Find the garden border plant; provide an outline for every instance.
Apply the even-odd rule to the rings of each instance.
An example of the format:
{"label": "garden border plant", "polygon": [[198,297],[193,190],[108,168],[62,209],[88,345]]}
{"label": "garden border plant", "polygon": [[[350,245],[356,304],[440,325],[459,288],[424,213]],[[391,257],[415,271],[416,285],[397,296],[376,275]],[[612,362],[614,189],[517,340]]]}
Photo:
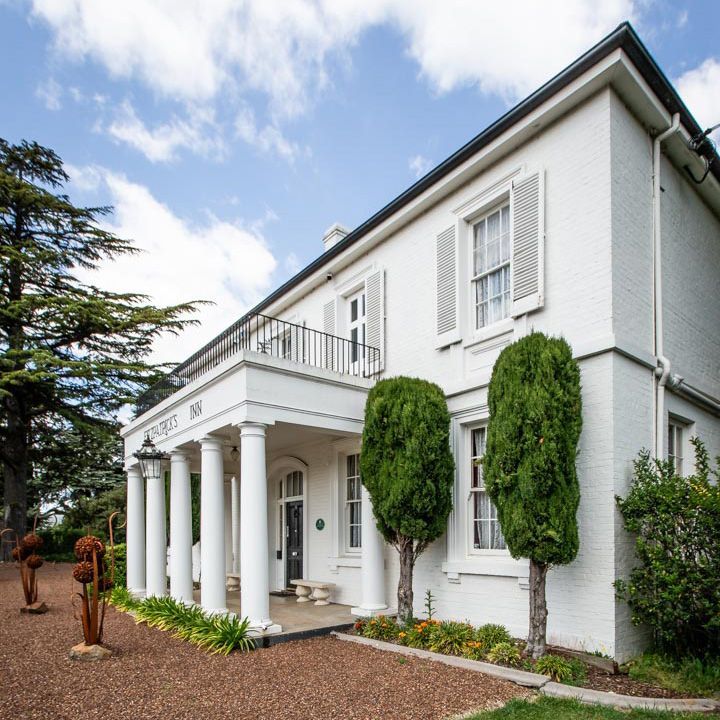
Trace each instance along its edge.
{"label": "garden border plant", "polygon": [[177,601],[170,597],[152,597],[140,600],[133,597],[124,586],[113,589],[110,598],[111,603],[116,609],[133,614],[136,622],[141,623],[169,632],[175,637],[185,640],[212,654],[227,655],[234,650],[248,652],[256,647],[255,641],[250,634],[248,618],[241,619],[234,615],[218,614],[208,615],[198,605],[187,605]]}

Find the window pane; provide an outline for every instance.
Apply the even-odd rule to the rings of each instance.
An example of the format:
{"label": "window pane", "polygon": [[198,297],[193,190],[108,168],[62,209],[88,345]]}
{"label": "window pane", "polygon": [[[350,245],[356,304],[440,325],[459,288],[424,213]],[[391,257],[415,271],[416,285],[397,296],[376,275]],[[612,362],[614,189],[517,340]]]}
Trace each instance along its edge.
{"label": "window pane", "polygon": [[476,275],[484,271],[486,267],[485,256],[485,222],[482,221],[475,226],[473,254],[473,260],[474,274]]}
{"label": "window pane", "polygon": [[351,301],[350,307],[351,321],[356,321],[358,316],[358,303],[357,298]]}

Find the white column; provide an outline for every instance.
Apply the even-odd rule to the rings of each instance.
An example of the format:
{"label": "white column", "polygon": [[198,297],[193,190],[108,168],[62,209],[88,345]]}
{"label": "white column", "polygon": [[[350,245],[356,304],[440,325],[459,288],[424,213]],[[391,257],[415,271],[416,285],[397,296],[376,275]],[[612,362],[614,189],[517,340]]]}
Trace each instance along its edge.
{"label": "white column", "polygon": [[232,502],[230,481],[224,482],[224,522],[225,544],[225,572],[229,573],[233,572],[233,558],[232,554],[233,550],[232,541]]}
{"label": "white column", "polygon": [[126,556],[126,577],[127,587],[133,595],[143,596],[146,590],[145,567],[145,517],[144,484],[141,471],[139,466],[132,466],[127,472]]}
{"label": "white column", "polygon": [[165,484],[162,471],[158,477],[147,477],[146,482],[147,499],[146,504],[146,569],[147,573],[146,586],[146,593],[147,597],[156,596],[164,596],[167,592],[167,545]]}
{"label": "white column", "polygon": [[239,475],[237,474],[231,478],[231,494],[232,516],[232,537],[233,559],[233,567],[232,571],[235,573],[240,573],[240,490]]}
{"label": "white column", "polygon": [[171,455],[170,521],[170,593],[173,598],[184,603],[193,603],[192,558],[192,524],[191,487],[189,459],[183,452],[173,451]]}
{"label": "white column", "polygon": [[245,423],[240,426],[241,458],[241,539],[240,543],[241,563],[241,614],[247,617],[254,630],[268,634],[281,631],[281,627],[271,622],[269,608],[269,554],[267,510],[267,487],[265,449],[265,426],[261,424]]}
{"label": "white column", "polygon": [[369,492],[363,485],[362,492],[362,517],[361,521],[362,529],[361,533],[362,551],[361,586],[361,605],[351,609],[352,614],[360,616],[373,616],[388,610],[385,600],[384,553],[384,540],[377,528]]}
{"label": "white column", "polygon": [[224,485],[222,443],[218,438],[207,436],[200,441],[201,448],[201,605],[205,611],[215,613],[226,613],[225,558],[224,505]]}

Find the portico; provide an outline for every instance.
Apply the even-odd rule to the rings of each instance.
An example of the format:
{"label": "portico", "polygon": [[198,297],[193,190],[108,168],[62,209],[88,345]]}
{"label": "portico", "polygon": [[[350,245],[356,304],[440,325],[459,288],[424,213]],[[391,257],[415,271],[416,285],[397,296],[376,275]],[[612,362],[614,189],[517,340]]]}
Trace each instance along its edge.
{"label": "portico", "polygon": [[[200,605],[209,613],[237,612],[248,619],[256,635],[281,633],[283,627],[272,616],[270,592],[286,590],[293,575],[336,583],[343,575],[349,582],[338,584],[337,600],[369,614],[385,607],[382,541],[374,524],[368,497],[362,497],[362,549],[340,547],[345,499],[343,459],[349,451],[359,452],[365,401],[372,381],[367,378],[243,348],[212,367],[123,428],[128,483],[127,567],[128,587],[138,595],[161,595],[168,594],[186,604],[199,599],[193,585],[192,477],[200,475]],[[148,437],[164,455],[162,471],[155,477],[144,477],[134,455]],[[227,573],[240,575],[239,609],[236,593],[231,593],[232,607],[228,605]],[[166,486],[169,493],[169,511],[166,522]],[[169,536],[169,559],[165,564]]]}

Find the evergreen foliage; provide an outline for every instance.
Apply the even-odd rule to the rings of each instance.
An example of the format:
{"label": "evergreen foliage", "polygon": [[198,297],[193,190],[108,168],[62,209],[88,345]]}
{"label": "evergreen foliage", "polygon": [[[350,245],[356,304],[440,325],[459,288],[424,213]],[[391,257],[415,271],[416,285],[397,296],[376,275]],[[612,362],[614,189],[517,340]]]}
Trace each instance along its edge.
{"label": "evergreen foliage", "polygon": [[712,469],[706,448],[698,438],[692,438],[695,451],[695,474],[686,478],[675,473],[672,463],[653,460],[647,451],[641,452],[635,463],[634,477],[627,498],[617,500],[627,530],[636,535],[636,553],[640,563],[632,572],[627,582],[617,581],[618,594],[629,602],[633,623],[646,625],[652,630],[656,646],[676,658],[709,656],[720,657],[720,492],[718,472]]}
{"label": "evergreen foliage", "polygon": [[546,613],[545,594],[545,576],[549,565],[569,563],[576,557],[579,545],[576,515],[580,494],[575,464],[582,423],[580,373],[567,341],[533,332],[505,348],[496,362],[488,391],[488,400],[490,416],[485,455],[482,461],[486,488],[497,510],[504,537],[513,557],[531,559],[530,596],[530,627],[528,650],[535,658],[544,654]]}
{"label": "evergreen foliage", "polygon": [[112,422],[113,414],[156,378],[160,369],[145,362],[154,340],[163,332],[177,333],[190,322],[185,316],[196,307],[191,303],[157,309],[144,296],[130,293],[111,293],[80,279],[104,260],[136,252],[131,243],[101,228],[101,220],[111,212],[109,207],[76,207],[61,190],[68,180],[62,161],[52,150],[27,141],[13,145],[0,138],[0,451],[4,479],[3,498],[6,524],[22,535],[27,523],[28,479],[34,475],[33,467],[42,461],[40,437],[74,431],[82,434]]}
{"label": "evergreen foliage", "polygon": [[380,380],[370,391],[366,406],[361,458],[362,480],[371,497],[377,525],[385,540],[396,548],[400,555],[400,578],[398,586],[398,611],[401,618],[410,617],[413,611],[412,572],[416,559],[430,543],[445,533],[447,518],[452,506],[452,491],[454,476],[454,463],[449,444],[450,419],[444,395],[437,385],[420,379],[404,377]]}

